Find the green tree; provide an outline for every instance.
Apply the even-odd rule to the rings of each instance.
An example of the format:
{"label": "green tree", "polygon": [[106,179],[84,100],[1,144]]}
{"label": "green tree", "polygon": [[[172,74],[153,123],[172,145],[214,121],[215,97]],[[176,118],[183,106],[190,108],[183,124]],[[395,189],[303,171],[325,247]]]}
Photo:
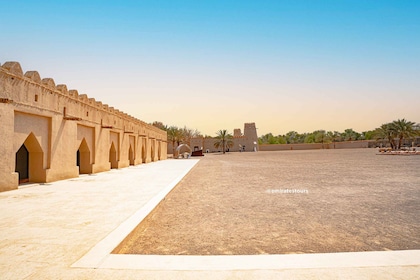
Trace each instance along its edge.
{"label": "green tree", "polygon": [[298,133],[295,131],[290,131],[286,133],[285,138],[286,142],[289,144],[299,143],[300,139],[299,138],[299,133]]}
{"label": "green tree", "polygon": [[328,142],[328,138],[325,130],[317,130],[319,131],[314,131],[314,139],[315,143],[320,143],[324,144],[324,143]]}
{"label": "green tree", "polygon": [[159,121],[155,121],[151,124],[154,126],[158,128],[166,131],[168,130],[168,126],[163,124],[163,123]]}
{"label": "green tree", "polygon": [[375,131],[375,137],[378,141],[380,139],[387,140],[390,144],[392,149],[395,149],[396,146],[395,141],[396,134],[394,129],[389,122],[388,124],[383,124],[378,128]]}
{"label": "green tree", "polygon": [[357,132],[350,128],[351,129],[345,129],[345,130],[341,135],[345,142],[346,141],[354,141],[359,139],[360,137],[360,133]]}
{"label": "green tree", "polygon": [[337,131],[334,131],[332,135],[332,141],[335,142],[341,142],[342,140],[341,133]]}
{"label": "green tree", "polygon": [[370,130],[368,131],[362,132],[362,139],[367,140],[373,140],[375,136],[375,130]]}
{"label": "green tree", "polygon": [[304,143],[315,143],[315,134],[313,133],[307,133],[304,140]]}
{"label": "green tree", "polygon": [[396,149],[400,149],[402,145],[403,139],[408,138],[414,137],[417,133],[414,129],[414,127],[415,123],[404,119],[399,119],[389,124],[390,128],[394,131],[394,135],[399,139],[397,144]]}
{"label": "green tree", "polygon": [[286,144],[287,142],[284,136],[279,135],[278,137],[277,135],[277,140],[278,144]]}
{"label": "green tree", "polygon": [[279,144],[278,137],[271,135],[270,136],[268,139],[268,143],[271,144]]}
{"label": "green tree", "polygon": [[178,147],[183,137],[181,129],[175,126],[169,126],[171,127],[167,128],[167,133],[168,141],[172,143],[173,150],[173,154],[175,151],[175,144],[176,142]]}
{"label": "green tree", "polygon": [[217,148],[222,148],[223,154],[225,154],[226,150],[226,148],[229,148],[233,146],[233,141],[232,139],[233,137],[227,130],[223,129],[225,130],[220,130],[217,132],[216,141],[214,144],[214,147]]}
{"label": "green tree", "polygon": [[334,142],[334,132],[330,131],[329,130],[326,134],[327,141],[330,142],[328,143]]}
{"label": "green tree", "polygon": [[268,134],[263,135],[258,138],[258,140],[259,144],[269,144],[271,138],[272,139],[274,137],[272,133],[268,133]]}

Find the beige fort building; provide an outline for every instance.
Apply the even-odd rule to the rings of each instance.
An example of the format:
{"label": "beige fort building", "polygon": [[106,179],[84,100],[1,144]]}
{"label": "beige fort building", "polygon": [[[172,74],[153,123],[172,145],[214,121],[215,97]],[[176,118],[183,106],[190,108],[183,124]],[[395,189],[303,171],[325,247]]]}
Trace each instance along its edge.
{"label": "beige fort building", "polygon": [[54,79],[48,78],[42,79],[37,71],[28,71],[24,74],[19,63],[15,62],[5,62],[0,68],[0,116],[1,120],[0,133],[1,138],[0,151],[0,192],[18,188],[19,184],[28,182],[43,183],[77,177],[81,174],[88,174],[107,171],[113,168],[120,168],[167,159],[167,136],[166,132],[122,112],[74,90],[68,90],[65,84],[55,85]]}
{"label": "beige fort building", "polygon": [[[244,129],[243,134],[240,128],[234,129],[233,138],[231,139],[233,143],[232,147],[229,147],[229,151],[258,151],[258,138],[255,123],[244,123]],[[221,150],[221,148],[215,148],[214,143],[214,138],[208,138],[198,137],[191,139],[191,148],[195,149],[202,149],[204,153],[213,152],[217,152]]]}
{"label": "beige fort building", "polygon": [[[245,123],[243,134],[240,128],[234,129],[233,138],[229,140],[231,140],[233,144],[232,146],[228,148],[228,151],[245,152],[255,152],[259,150],[257,131],[255,123]],[[205,153],[220,152],[222,148],[221,147],[217,148],[214,145],[217,139],[212,137],[201,137],[194,137],[188,140],[185,144],[187,144],[191,147],[192,151],[202,150]],[[169,140],[167,149],[170,154],[176,149]]]}

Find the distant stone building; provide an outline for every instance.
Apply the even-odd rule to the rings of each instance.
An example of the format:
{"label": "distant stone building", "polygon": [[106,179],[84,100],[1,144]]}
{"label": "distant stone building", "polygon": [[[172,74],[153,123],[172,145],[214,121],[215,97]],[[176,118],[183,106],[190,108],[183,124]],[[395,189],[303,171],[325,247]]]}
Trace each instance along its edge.
{"label": "distant stone building", "polygon": [[[236,151],[234,152],[243,151],[247,152],[252,151],[259,151],[258,142],[258,138],[255,123],[244,123],[244,132],[242,135],[241,129],[234,129],[233,138],[233,146],[228,151]],[[222,148],[215,148],[214,145],[216,139],[212,137],[198,137],[194,138],[191,138],[189,142],[187,143],[193,151],[198,150],[203,150],[204,153],[220,152]],[[172,143],[168,142],[168,153],[172,153],[173,150]]]}
{"label": "distant stone building", "polygon": [[0,150],[0,191],[16,189],[20,183],[29,182],[47,182],[76,177],[83,173],[95,173],[153,161],[167,159],[167,136],[166,132],[115,109],[83,94],[79,95],[76,90],[68,90],[66,85],[55,85],[54,80],[50,78],[41,79],[37,71],[29,71],[24,74],[19,63],[15,62],[7,62],[0,66],[0,115],[1,119],[0,132],[1,139]]}

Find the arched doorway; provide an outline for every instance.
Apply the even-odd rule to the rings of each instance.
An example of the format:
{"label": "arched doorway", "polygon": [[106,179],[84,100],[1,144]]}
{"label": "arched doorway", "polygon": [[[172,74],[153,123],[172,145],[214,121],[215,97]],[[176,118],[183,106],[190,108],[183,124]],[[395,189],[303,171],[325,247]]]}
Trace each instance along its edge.
{"label": "arched doorway", "polygon": [[131,145],[130,144],[129,151],[129,159],[130,165],[134,165],[135,164],[134,159],[134,152]]}
{"label": "arched doorway", "polygon": [[158,145],[158,160],[161,160],[161,143],[159,140]]}
{"label": "arched doorway", "polygon": [[22,145],[16,153],[15,172],[19,172],[19,183],[30,182],[45,182],[45,172],[43,168],[43,151],[38,141],[33,133],[30,133]]}
{"label": "arched doorway", "polygon": [[19,175],[19,184],[24,183],[29,181],[29,152],[24,144],[22,144],[22,145],[16,154],[15,170]]}
{"label": "arched doorway", "polygon": [[109,161],[111,164],[111,169],[115,169],[118,168],[117,155],[116,149],[114,145],[114,141],[113,143],[112,141],[109,154]]}
{"label": "arched doorway", "polygon": [[87,174],[91,173],[90,153],[90,151],[86,141],[84,137],[81,143],[77,152],[77,165],[79,168],[79,173],[82,174]]}

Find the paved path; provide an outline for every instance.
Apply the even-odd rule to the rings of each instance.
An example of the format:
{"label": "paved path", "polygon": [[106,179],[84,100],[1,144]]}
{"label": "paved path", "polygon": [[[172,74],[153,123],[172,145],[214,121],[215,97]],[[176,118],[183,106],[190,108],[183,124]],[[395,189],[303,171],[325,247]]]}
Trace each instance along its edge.
{"label": "paved path", "polygon": [[[328,254],[321,255],[267,256],[245,256],[245,260],[234,256],[229,259],[193,257],[185,258],[179,256],[162,258],[155,256],[144,258],[130,255],[122,256],[111,255],[109,250],[125,236],[148,211],[196,164],[197,160],[169,160],[117,170],[46,184],[35,184],[27,185],[17,190],[0,193],[0,279],[275,279],[340,278],[367,279],[413,279],[420,274],[420,251],[380,253],[369,256],[364,254],[339,256]],[[238,265],[244,261],[251,265]],[[274,259],[279,264],[271,264]],[[331,262],[334,258],[340,261]]]}

